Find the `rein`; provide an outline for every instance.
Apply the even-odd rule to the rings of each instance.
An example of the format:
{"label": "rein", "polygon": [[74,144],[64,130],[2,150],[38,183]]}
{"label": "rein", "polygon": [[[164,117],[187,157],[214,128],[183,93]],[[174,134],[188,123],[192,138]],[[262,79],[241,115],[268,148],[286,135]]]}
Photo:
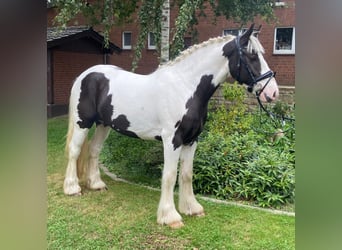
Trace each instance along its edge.
{"label": "rein", "polygon": [[[247,63],[243,58],[243,53],[242,49],[240,45],[240,36],[237,36],[235,40],[236,45],[238,50],[239,58],[237,66],[238,68],[238,74],[236,78],[236,80],[240,83],[242,83],[240,78],[241,68],[241,64],[243,64],[246,69],[252,80],[253,81],[247,84],[248,85],[247,90],[251,93],[254,87],[258,82],[268,78],[268,80],[266,83],[260,90],[256,91],[256,98],[258,102],[260,109],[260,121],[261,119],[261,110],[265,112],[271,119],[274,123],[276,122],[276,118],[281,119],[281,123],[284,127],[287,120],[288,121],[294,122],[296,120],[293,118],[282,115],[276,114],[273,112],[265,108],[260,99],[260,95],[269,83],[272,78],[276,76],[276,72],[274,72],[270,70],[263,74],[257,77],[255,77]],[[291,127],[285,130],[281,130],[281,132],[276,132],[279,133],[283,133],[288,131],[294,127],[295,126],[291,126]],[[261,131],[257,131],[260,132],[267,133],[269,132]],[[274,134],[274,132],[272,133],[268,133],[270,134]]]}

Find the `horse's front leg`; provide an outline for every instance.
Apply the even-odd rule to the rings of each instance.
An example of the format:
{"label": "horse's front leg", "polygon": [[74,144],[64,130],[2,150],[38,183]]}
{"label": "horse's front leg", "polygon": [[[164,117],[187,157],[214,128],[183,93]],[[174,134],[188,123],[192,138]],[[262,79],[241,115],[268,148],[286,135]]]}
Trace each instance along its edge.
{"label": "horse's front leg", "polygon": [[179,211],[184,214],[189,215],[204,216],[204,210],[202,206],[198,203],[194,195],[193,190],[192,182],[193,170],[193,161],[194,155],[196,148],[197,144],[196,142],[191,146],[183,146],[181,150],[180,158],[179,187]]}
{"label": "horse's front leg", "polygon": [[162,175],[161,196],[158,209],[157,216],[157,222],[160,224],[164,224],[168,225],[173,228],[178,228],[183,226],[182,219],[180,215],[177,211],[175,207],[174,200],[174,188],[177,177],[177,167],[179,159],[180,151],[180,147],[174,150],[173,145],[170,138],[163,138],[164,154],[164,166]]}

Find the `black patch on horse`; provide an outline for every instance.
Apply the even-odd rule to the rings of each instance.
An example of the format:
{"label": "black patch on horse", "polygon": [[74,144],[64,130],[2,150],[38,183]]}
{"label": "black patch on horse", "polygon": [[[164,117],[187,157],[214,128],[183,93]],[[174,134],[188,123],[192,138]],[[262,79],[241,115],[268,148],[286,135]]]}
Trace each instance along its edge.
{"label": "black patch on horse", "polygon": [[119,116],[112,121],[112,123],[111,127],[115,130],[122,134],[132,137],[137,138],[139,138],[134,132],[127,130],[130,125],[130,123],[125,115],[121,114]]}
{"label": "black patch on horse", "polygon": [[111,126],[111,118],[113,111],[113,106],[111,105],[112,95],[108,95],[109,89],[109,79],[105,77],[103,73],[94,72],[89,74],[81,81],[81,91],[79,100],[79,104],[77,105],[78,113],[81,120],[76,123],[82,128],[91,128],[94,123],[99,124],[103,124],[106,126]]}
{"label": "black patch on horse", "polygon": [[252,83],[253,81],[249,72],[248,72],[246,64],[247,64],[253,75],[255,79],[256,78],[261,75],[261,64],[257,53],[248,53],[246,47],[248,43],[248,40],[244,41],[243,37],[241,37],[240,42],[241,51],[241,55],[239,55],[239,49],[236,44],[235,39],[225,44],[223,48],[223,55],[228,58],[229,64],[229,68],[231,76],[241,84],[244,83],[248,85]]}
{"label": "black patch on horse", "polygon": [[155,140],[162,141],[162,137],[159,135],[158,135],[153,138],[157,139]]}
{"label": "black patch on horse", "polygon": [[192,145],[197,139],[199,135],[202,131],[207,117],[207,112],[208,102],[218,86],[212,84],[213,75],[203,75],[197,88],[192,97],[186,102],[187,113],[183,116],[181,121],[179,121],[175,124],[176,130],[174,137],[172,141],[175,150],[182,145]]}
{"label": "black patch on horse", "polygon": [[126,116],[122,114],[120,115],[112,121],[111,119],[113,112],[114,108],[111,103],[112,99],[112,95],[109,92],[109,79],[105,77],[103,73],[94,72],[89,74],[81,81],[81,91],[79,101],[77,108],[80,119],[77,123],[81,128],[91,128],[94,123],[98,124],[102,124],[105,126],[109,126],[121,133],[128,136],[138,138],[138,136],[133,132],[127,130],[130,124]]}

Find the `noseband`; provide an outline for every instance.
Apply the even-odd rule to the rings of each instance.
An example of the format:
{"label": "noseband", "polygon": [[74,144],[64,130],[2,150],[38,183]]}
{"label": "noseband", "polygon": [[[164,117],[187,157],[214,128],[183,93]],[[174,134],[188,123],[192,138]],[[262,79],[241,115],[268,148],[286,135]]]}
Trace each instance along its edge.
{"label": "noseband", "polygon": [[253,89],[256,84],[261,81],[268,78],[268,80],[261,90],[258,90],[256,93],[258,100],[261,93],[265,88],[273,77],[275,77],[276,73],[270,70],[263,74],[257,77],[255,77],[249,66],[243,57],[243,53],[242,49],[240,45],[240,36],[237,36],[235,40],[235,41],[238,51],[239,58],[237,66],[238,68],[238,74],[236,78],[237,81],[242,84],[240,77],[241,69],[241,65],[243,64],[252,80],[251,82],[246,83],[248,86],[247,90],[251,93]]}

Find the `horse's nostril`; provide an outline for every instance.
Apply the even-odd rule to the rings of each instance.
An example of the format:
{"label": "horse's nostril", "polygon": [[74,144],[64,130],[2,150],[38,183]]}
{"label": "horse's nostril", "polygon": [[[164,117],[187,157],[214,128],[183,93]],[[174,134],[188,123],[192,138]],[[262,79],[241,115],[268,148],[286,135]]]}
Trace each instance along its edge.
{"label": "horse's nostril", "polygon": [[274,100],[265,93],[264,95],[267,102],[271,102]]}
{"label": "horse's nostril", "polygon": [[276,91],[274,91],[273,96],[274,99],[276,96]]}

